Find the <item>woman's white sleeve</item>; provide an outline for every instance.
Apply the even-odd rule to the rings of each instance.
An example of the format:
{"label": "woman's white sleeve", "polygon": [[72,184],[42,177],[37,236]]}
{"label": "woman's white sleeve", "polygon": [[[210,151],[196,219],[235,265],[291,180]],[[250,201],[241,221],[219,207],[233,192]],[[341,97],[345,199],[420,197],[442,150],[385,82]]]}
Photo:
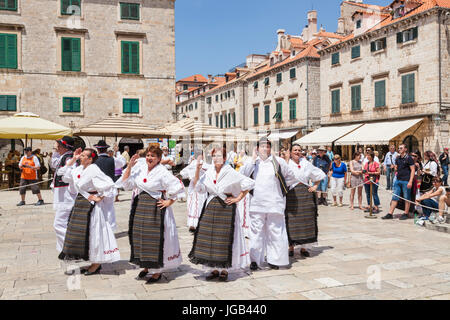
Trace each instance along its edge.
{"label": "woman's white sleeve", "polygon": [[183,184],[182,181],[175,177],[174,175],[167,171],[162,178],[162,182],[163,186],[167,193],[168,198],[174,200],[180,197],[183,197],[185,193],[185,189]]}
{"label": "woman's white sleeve", "polygon": [[66,183],[72,184],[74,182],[73,179],[72,171],[75,169],[76,165],[75,163],[74,165],[70,166],[65,165],[67,166],[62,167],[57,170],[57,175],[62,176],[62,181]]}

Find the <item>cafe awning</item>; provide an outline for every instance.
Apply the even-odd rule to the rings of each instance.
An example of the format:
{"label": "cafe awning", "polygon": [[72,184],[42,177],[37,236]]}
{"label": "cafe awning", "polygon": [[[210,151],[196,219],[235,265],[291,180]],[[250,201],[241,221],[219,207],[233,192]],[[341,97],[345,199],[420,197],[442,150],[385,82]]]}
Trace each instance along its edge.
{"label": "cafe awning", "polygon": [[145,124],[141,123],[135,119],[116,117],[109,117],[100,121],[79,129],[74,132],[74,135],[79,136],[87,136],[110,137],[120,137],[151,138],[161,138],[169,136],[168,132],[163,129],[158,129]]}
{"label": "cafe awning", "polygon": [[331,145],[335,141],[362,126],[364,124],[353,124],[355,125],[337,126],[332,126],[322,127],[310,133],[295,141],[294,143],[303,146],[318,146]]}
{"label": "cafe awning", "polygon": [[423,120],[421,117],[420,119],[416,119],[384,122],[367,123],[350,133],[335,141],[335,145],[387,145],[393,139]]}
{"label": "cafe awning", "polygon": [[298,129],[293,129],[295,130],[288,130],[284,131],[272,132],[268,137],[269,140],[276,140],[289,139],[296,135],[299,131]]}

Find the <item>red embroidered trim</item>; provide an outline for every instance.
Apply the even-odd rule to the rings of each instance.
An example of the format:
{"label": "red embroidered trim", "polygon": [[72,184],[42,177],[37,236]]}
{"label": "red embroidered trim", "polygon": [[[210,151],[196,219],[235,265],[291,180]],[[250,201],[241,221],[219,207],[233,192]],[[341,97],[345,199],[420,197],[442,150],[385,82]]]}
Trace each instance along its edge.
{"label": "red embroidered trim", "polygon": [[181,252],[179,250],[179,253],[172,256],[168,257],[168,261],[170,261],[176,259],[180,256]]}
{"label": "red embroidered trim", "polygon": [[110,254],[115,252],[119,250],[118,248],[114,248],[116,249],[104,251],[104,254]]}
{"label": "red embroidered trim", "polygon": [[246,253],[239,255],[242,257],[250,253],[248,252],[244,252]]}

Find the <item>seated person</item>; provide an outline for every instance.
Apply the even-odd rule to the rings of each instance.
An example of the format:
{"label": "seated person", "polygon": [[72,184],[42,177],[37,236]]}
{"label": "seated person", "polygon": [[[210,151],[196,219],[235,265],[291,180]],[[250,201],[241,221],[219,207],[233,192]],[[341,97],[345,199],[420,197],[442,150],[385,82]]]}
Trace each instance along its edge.
{"label": "seated person", "polygon": [[[442,179],[438,177],[432,178],[433,187],[431,190],[424,194],[416,200],[416,205],[423,205],[422,209],[426,219],[430,216],[432,209],[426,207],[438,209],[439,207],[440,198],[443,196],[446,196],[446,191],[442,184]],[[437,219],[439,223],[443,223],[445,219],[440,215]]]}

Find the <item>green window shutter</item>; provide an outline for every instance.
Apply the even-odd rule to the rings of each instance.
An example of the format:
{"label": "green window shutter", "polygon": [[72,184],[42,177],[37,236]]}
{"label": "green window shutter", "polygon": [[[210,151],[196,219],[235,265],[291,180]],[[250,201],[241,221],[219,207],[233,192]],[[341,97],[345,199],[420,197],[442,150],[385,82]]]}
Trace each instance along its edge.
{"label": "green window shutter", "polygon": [[397,35],[397,43],[402,43],[403,41],[403,37],[402,32],[398,32]]}
{"label": "green window shutter", "polygon": [[339,89],[332,91],[332,113],[336,113],[340,112],[340,89]]}
{"label": "green window shutter", "polygon": [[413,39],[416,39],[418,36],[418,27],[414,27],[413,29],[412,27],[413,33]]}
{"label": "green window shutter", "polygon": [[217,94],[215,98],[216,102],[218,102],[218,96]]}
{"label": "green window shutter", "polygon": [[122,61],[122,73],[129,73],[130,69],[129,63],[130,57],[129,46],[128,42],[126,42],[122,41],[121,45]]}
{"label": "green window shutter", "polygon": [[67,12],[67,10],[70,5],[70,0],[61,0],[61,12],[59,12],[63,15],[69,14]]}
{"label": "green window shutter", "polygon": [[352,47],[351,51],[351,55],[352,59],[359,57],[360,57],[360,46],[354,46],[356,47]]}
{"label": "green window shutter", "polygon": [[333,53],[332,56],[332,65],[338,64],[339,62],[339,52],[335,52],[337,53]]}
{"label": "green window shutter", "polygon": [[7,35],[5,34],[0,34],[0,68],[5,68],[7,64],[6,65],[7,55],[6,47],[7,45]]}
{"label": "green window shutter", "polygon": [[406,75],[402,75],[402,103],[411,103],[415,101],[415,83],[414,74],[410,74]]}
{"label": "green window shutter", "polygon": [[139,66],[139,42],[122,41],[122,73],[129,74],[139,74],[140,69]]}
{"label": "green window shutter", "polygon": [[266,77],[264,81],[264,83],[266,86],[269,85],[269,77]]}
{"label": "green window shutter", "polygon": [[254,109],[254,125],[258,125],[258,120],[259,122],[258,115],[258,109],[260,108],[256,107]]}
{"label": "green window shutter", "polygon": [[140,17],[139,12],[140,5],[139,4],[131,3],[120,3],[121,9],[121,19],[134,20],[139,20]]}
{"label": "green window shutter", "polygon": [[414,74],[410,74],[408,78],[409,78],[408,83],[408,90],[409,102],[415,102],[415,79]]}
{"label": "green window shutter", "polygon": [[81,39],[79,38],[73,38],[72,41],[72,71],[81,71]]}
{"label": "green window shutter", "polygon": [[257,89],[258,87],[258,81],[255,81],[253,84],[254,89]]}
{"label": "green window shutter", "polygon": [[233,127],[236,127],[236,114],[234,111],[232,117],[233,123]]}
{"label": "green window shutter", "polygon": [[131,108],[131,112],[134,113],[139,113],[139,99],[130,99],[132,100],[131,103],[132,107]]}
{"label": "green window shutter", "polygon": [[131,73],[138,74],[139,74],[139,42],[134,42],[132,43],[131,44],[131,64],[130,62],[131,68]]}
{"label": "green window shutter", "polygon": [[131,109],[130,102],[128,99],[123,99],[123,113],[130,113]]}
{"label": "green window shutter", "polygon": [[17,11],[17,0],[0,0],[0,10],[6,10],[13,11]]}
{"label": "green window shutter", "polygon": [[7,110],[10,111],[16,111],[17,109],[16,102],[17,104],[17,97],[13,95],[9,95],[8,97],[7,95]]}
{"label": "green window shutter", "polygon": [[80,98],[72,98],[72,112],[80,112]]}
{"label": "green window shutter", "polygon": [[7,111],[7,108],[8,100],[7,96],[3,95],[1,96],[0,97],[0,111]]}
{"label": "green window shutter", "polygon": [[265,123],[269,123],[270,121],[270,107],[271,106],[267,105],[264,107],[265,119]]}
{"label": "green window shutter", "polygon": [[70,98],[68,98],[64,97],[63,100],[63,112],[70,112],[71,108]]}
{"label": "green window shutter", "polygon": [[215,118],[216,122],[215,120],[216,126],[217,128],[219,123],[218,119],[218,115],[216,115]]}
{"label": "green window shutter", "polygon": [[361,108],[361,86],[359,85],[355,86],[352,86],[351,89],[351,96],[352,104],[351,102],[352,108],[352,110],[360,110]]}
{"label": "green window shutter", "polygon": [[17,69],[17,35],[15,34],[8,34],[6,37],[6,68],[15,69]]}
{"label": "green window shutter", "polygon": [[282,102],[278,102],[276,105],[276,120],[277,122],[281,122],[282,120]]}
{"label": "green window shutter", "polygon": [[72,42],[71,38],[62,38],[61,48],[62,56],[62,71],[71,71],[72,69],[72,57],[73,59],[72,52]]}
{"label": "green window shutter", "polygon": [[296,70],[297,69],[293,68],[291,69],[290,70],[290,78],[292,79],[296,77]]}
{"label": "green window shutter", "polygon": [[220,117],[220,128],[223,128],[223,114],[221,114]]}
{"label": "green window shutter", "polygon": [[277,83],[280,83],[282,80],[282,73],[278,73],[277,76]]}
{"label": "green window shutter", "polygon": [[296,99],[291,99],[289,102],[290,119],[291,120],[296,119]]}
{"label": "green window shutter", "polygon": [[377,51],[376,50],[375,41],[371,42],[371,52]]}
{"label": "green window shutter", "polygon": [[387,46],[387,41],[386,37],[382,39],[383,46],[382,46],[384,50]]}
{"label": "green window shutter", "polygon": [[211,127],[212,123],[212,118],[213,117],[209,116],[209,124]]}
{"label": "green window shutter", "polygon": [[386,105],[385,100],[385,80],[381,80],[383,81],[379,81],[375,82],[375,107],[382,107]]}

